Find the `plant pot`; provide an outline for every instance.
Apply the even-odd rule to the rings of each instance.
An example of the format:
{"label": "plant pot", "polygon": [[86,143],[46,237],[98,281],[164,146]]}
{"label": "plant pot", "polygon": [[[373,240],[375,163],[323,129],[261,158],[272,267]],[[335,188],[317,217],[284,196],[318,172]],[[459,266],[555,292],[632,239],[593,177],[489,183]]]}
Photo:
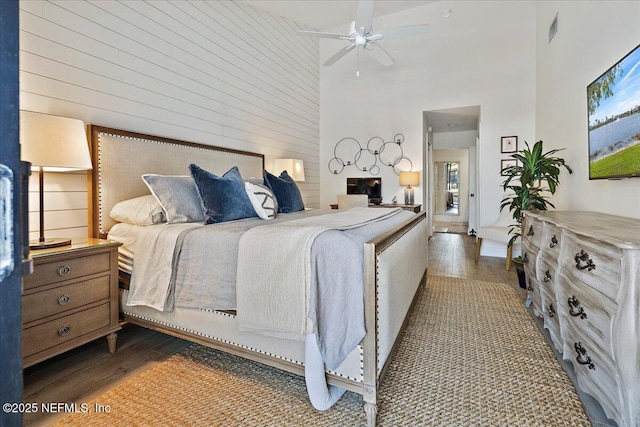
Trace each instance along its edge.
{"label": "plant pot", "polygon": [[518,278],[520,288],[525,289],[526,289],[526,281],[524,268],[516,266],[516,271]]}
{"label": "plant pot", "polygon": [[515,258],[512,260],[516,268],[516,271],[518,278],[520,288],[525,289],[527,289],[526,282],[526,280],[524,268],[521,259]]}

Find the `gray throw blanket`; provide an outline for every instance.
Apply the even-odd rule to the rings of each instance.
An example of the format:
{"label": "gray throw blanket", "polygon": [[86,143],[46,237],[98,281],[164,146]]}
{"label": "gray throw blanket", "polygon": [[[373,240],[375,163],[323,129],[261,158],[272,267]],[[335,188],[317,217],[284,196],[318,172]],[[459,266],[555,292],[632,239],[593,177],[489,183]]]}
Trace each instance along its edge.
{"label": "gray throw blanket", "polygon": [[[272,336],[303,340],[305,335],[316,332],[319,338],[319,346],[328,366],[333,368],[354,348],[364,335],[364,329],[362,241],[344,233],[328,234],[319,246],[314,243],[324,233],[335,230],[351,230],[373,224],[397,216],[406,219],[401,209],[385,209],[353,208],[348,211],[274,225],[267,227],[257,227],[244,234],[240,241],[238,259],[238,273],[236,287],[238,307],[237,317],[240,329]],[[313,277],[312,249],[316,245],[316,253],[329,253],[339,258],[326,258],[339,262],[331,268],[322,267],[322,277]],[[389,224],[384,224],[384,228],[372,230],[372,237],[389,228]],[[325,313],[322,317],[323,328],[318,327],[319,313]]]}

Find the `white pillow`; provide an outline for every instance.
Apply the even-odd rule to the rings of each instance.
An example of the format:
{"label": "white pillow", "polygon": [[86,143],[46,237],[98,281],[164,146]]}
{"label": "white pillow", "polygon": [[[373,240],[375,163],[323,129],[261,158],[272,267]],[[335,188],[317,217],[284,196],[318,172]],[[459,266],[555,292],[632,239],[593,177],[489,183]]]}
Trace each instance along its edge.
{"label": "white pillow", "polygon": [[136,225],[151,225],[165,222],[165,217],[162,208],[155,197],[151,194],[122,201],[115,204],[110,212],[111,218],[118,222]]}
{"label": "white pillow", "polygon": [[266,220],[275,218],[278,208],[276,199],[270,189],[266,185],[245,181],[245,189],[253,207],[257,214],[260,218]]}

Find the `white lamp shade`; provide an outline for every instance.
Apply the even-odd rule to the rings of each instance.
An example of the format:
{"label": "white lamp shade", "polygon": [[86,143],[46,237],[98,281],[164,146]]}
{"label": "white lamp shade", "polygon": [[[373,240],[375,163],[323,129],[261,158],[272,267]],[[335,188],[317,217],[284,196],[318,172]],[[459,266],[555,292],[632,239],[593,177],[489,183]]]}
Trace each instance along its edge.
{"label": "white lamp shade", "polygon": [[399,178],[399,182],[401,186],[415,186],[419,185],[419,172],[407,171],[402,171],[404,172],[400,172]]}
{"label": "white lamp shade", "polygon": [[295,159],[274,159],[274,172],[279,175],[282,171],[286,170],[291,177],[294,181],[305,181],[304,167],[303,160]]}
{"label": "white lamp shade", "polygon": [[80,120],[21,110],[20,115],[20,132],[21,154],[22,160],[31,162],[32,166],[42,167],[44,171],[55,172],[60,172],[78,170],[88,170],[92,168],[84,122]]}

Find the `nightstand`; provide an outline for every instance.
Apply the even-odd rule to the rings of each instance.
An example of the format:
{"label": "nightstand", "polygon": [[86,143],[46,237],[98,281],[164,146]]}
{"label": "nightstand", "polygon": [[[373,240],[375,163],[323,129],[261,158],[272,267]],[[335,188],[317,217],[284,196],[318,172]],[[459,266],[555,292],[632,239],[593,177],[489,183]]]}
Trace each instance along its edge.
{"label": "nightstand", "polygon": [[116,347],[117,331],[121,329],[119,323],[117,250],[119,243],[96,239],[89,239],[88,243],[77,244],[56,248],[31,251],[35,271],[23,281],[22,306],[23,367],[27,367],[101,337],[107,336],[109,353],[115,353]]}

